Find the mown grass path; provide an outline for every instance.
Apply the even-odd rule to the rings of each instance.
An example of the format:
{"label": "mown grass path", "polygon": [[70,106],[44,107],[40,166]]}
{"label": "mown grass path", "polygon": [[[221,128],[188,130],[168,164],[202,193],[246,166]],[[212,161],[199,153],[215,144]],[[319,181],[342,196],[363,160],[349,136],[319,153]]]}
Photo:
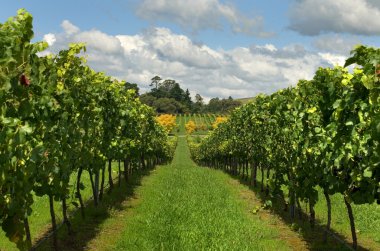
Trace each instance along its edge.
{"label": "mown grass path", "polygon": [[185,137],[179,137],[178,146],[172,164],[160,167],[143,180],[142,186],[137,189],[136,194],[138,202],[123,219],[123,228],[117,230],[118,236],[114,235],[111,223],[102,233],[97,240],[90,244],[89,248],[112,250],[291,250],[289,243],[279,238],[279,230],[264,221],[257,215],[250,215],[247,211],[247,204],[241,197],[239,193],[241,185],[231,184],[231,177],[219,171],[198,167],[190,159]]}

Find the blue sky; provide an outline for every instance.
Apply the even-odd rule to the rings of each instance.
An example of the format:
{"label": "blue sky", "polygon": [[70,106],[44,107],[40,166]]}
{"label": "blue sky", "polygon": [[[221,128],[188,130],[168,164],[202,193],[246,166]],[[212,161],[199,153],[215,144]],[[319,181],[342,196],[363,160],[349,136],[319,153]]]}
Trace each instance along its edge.
{"label": "blue sky", "polygon": [[[34,23],[36,39],[42,39],[43,34],[61,32],[60,26],[63,20],[67,20],[84,30],[97,29],[112,35],[125,34],[135,34],[144,29],[154,26],[170,28],[173,32],[184,33],[193,39],[204,43],[214,48],[220,47],[227,48],[232,48],[237,45],[242,46],[248,46],[253,43],[260,43],[268,41],[279,45],[300,39],[295,32],[289,37],[290,32],[286,32],[287,21],[286,16],[290,2],[278,0],[254,1],[243,0],[231,2],[238,9],[244,14],[248,16],[258,15],[263,16],[266,28],[272,32],[276,32],[277,36],[264,39],[242,34],[234,33],[228,29],[228,24],[224,22],[225,27],[221,30],[208,29],[195,31],[180,26],[167,20],[159,20],[153,21],[140,18],[135,14],[139,1],[123,0],[114,0],[106,1],[102,0],[52,1],[24,0],[5,0],[4,8],[0,9],[0,19],[4,20],[9,17],[15,15],[18,8],[24,8],[31,12],[34,17]],[[276,5],[276,9],[271,7]]]}
{"label": "blue sky", "polygon": [[58,1],[36,0],[3,0],[0,12],[0,22],[4,22],[8,17],[15,15],[18,8],[25,8],[34,16],[35,41],[46,40],[51,46],[46,53],[54,53],[67,47],[69,42],[87,42],[88,63],[95,69],[120,79],[138,83],[143,92],[148,90],[150,79],[156,75],[177,80],[184,88],[189,88],[194,96],[198,92],[207,99],[214,97],[243,97],[254,96],[260,93],[269,93],[296,83],[300,79],[310,79],[319,66],[330,67],[336,64],[342,64],[355,44],[361,43],[380,47],[380,1],[376,0],[250,0],[233,1],[211,0],[195,0],[191,1],[169,0],[94,0]]}

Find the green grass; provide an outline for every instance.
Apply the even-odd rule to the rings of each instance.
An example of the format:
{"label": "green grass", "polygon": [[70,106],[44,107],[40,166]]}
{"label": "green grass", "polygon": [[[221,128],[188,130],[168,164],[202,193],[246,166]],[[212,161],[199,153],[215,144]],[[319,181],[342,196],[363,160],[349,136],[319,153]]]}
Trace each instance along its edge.
{"label": "green grass", "polygon": [[[374,204],[352,205],[355,221],[356,230],[357,230],[358,243],[361,249],[374,250],[380,250],[380,205]],[[340,194],[336,194],[331,197],[332,217],[331,228],[333,232],[341,238],[347,240],[349,244],[351,241],[351,233],[349,220],[346,207],[343,200],[343,196]],[[322,189],[318,189],[318,196],[319,200],[315,206],[316,219],[320,224],[321,226],[325,226],[327,222],[327,208],[325,198],[323,194]],[[302,223],[303,231],[305,231],[304,236],[307,239],[316,233],[310,229],[306,219],[304,224]],[[285,221],[290,221],[288,212],[283,212],[283,206],[282,202],[278,202],[277,209],[277,213],[286,218]],[[323,246],[325,244],[316,242],[312,244],[318,248]],[[257,177],[258,181],[261,181],[261,172],[258,172]],[[254,189],[257,194],[261,194],[259,188]],[[302,209],[306,208],[305,204],[301,203]],[[320,227],[317,231],[323,231]],[[266,196],[262,195],[264,201]],[[297,220],[296,220],[297,224],[301,223]],[[312,239],[318,239],[313,236]]]}
{"label": "green grass", "polygon": [[171,132],[171,134],[176,135],[180,132],[181,128],[180,129],[181,122],[181,118],[182,120],[181,114],[177,114],[179,115],[176,115],[176,122],[175,120],[176,125]]}
{"label": "green grass", "polygon": [[[129,210],[133,205],[132,201],[134,196],[134,190],[141,185],[141,179],[152,171],[148,169],[135,171],[128,179],[127,183],[123,177],[120,184],[116,182],[112,192],[107,192],[100,204],[96,208],[92,202],[85,208],[86,216],[84,220],[78,212],[70,218],[74,234],[68,234],[66,228],[62,227],[58,232],[58,250],[63,251],[92,250],[110,250],[106,248],[113,243],[120,233],[124,226]],[[37,251],[49,251],[53,250],[53,246],[51,238],[35,249]]]}
{"label": "green grass", "polygon": [[184,135],[186,134],[185,123],[185,115],[181,114],[183,115],[180,115],[180,119],[178,120],[177,125],[179,128],[178,135]]}
{"label": "green grass", "polygon": [[197,166],[190,160],[185,138],[179,138],[177,150],[172,164],[158,168],[137,191],[137,197],[142,199],[131,213],[133,217],[125,219],[125,227],[112,248],[116,250],[255,250],[290,250],[284,241],[277,238],[279,234],[277,230],[266,225],[258,218],[249,216],[245,210],[246,206],[244,201],[240,199],[238,191],[241,187],[233,186],[227,182],[232,179],[223,172]]}
{"label": "green grass", "polygon": [[[51,222],[49,204],[48,196],[39,197],[34,195],[34,202],[32,206],[32,213],[29,218],[29,222],[31,234],[33,242],[34,242],[40,237],[48,231]],[[15,244],[9,241],[4,232],[0,228],[0,251],[9,251],[18,250]],[[82,175],[82,181],[86,188],[82,192],[83,201],[87,201],[92,195],[91,185],[89,176],[88,172],[84,171]],[[59,224],[62,220],[62,208],[61,203],[55,202],[55,206],[56,219]],[[76,175],[75,173],[71,179],[71,197],[74,198],[75,195],[74,190],[75,189],[74,185],[76,181]],[[69,213],[76,209],[71,203],[71,201],[76,201],[75,199],[68,199],[68,207]],[[117,163],[115,162],[113,165],[114,172],[115,172]],[[114,173],[114,177],[116,177],[116,173]]]}
{"label": "green grass", "polygon": [[[360,245],[363,241],[363,245],[367,242],[366,238],[378,243],[377,247],[380,251],[380,205],[374,204],[364,204],[362,205],[352,205],[354,214],[356,228],[358,235],[358,241]],[[349,220],[346,208],[341,194],[336,194],[331,196],[332,212],[332,220],[331,227],[336,231],[345,235],[349,239],[351,239],[351,236]],[[327,221],[327,208],[323,193],[320,190],[319,195],[320,199],[317,204],[315,208],[317,217],[324,225]]]}
{"label": "green grass", "polygon": [[243,105],[251,102],[256,98],[254,97],[248,97],[250,98],[245,98],[235,99],[238,101],[242,103]]}

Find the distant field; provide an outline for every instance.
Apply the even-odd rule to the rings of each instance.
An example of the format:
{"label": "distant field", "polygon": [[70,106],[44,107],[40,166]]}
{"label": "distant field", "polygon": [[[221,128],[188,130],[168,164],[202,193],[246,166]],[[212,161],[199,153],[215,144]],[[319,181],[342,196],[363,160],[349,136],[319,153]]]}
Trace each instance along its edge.
{"label": "distant field", "polygon": [[247,97],[249,98],[245,98],[235,99],[238,101],[242,103],[242,104],[246,104],[254,100],[254,97]]}
{"label": "distant field", "polygon": [[178,114],[176,120],[178,129],[177,130],[178,133],[183,135],[186,134],[185,124],[192,120],[196,124],[196,128],[195,132],[191,133],[194,135],[203,135],[208,133],[209,131],[213,129],[212,125],[215,121],[215,120],[218,115],[214,114]]}

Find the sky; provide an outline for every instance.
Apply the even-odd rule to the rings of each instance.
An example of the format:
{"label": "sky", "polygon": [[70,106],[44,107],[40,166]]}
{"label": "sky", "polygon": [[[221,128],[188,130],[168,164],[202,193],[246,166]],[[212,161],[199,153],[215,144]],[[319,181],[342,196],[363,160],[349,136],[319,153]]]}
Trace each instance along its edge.
{"label": "sky", "polygon": [[148,91],[152,78],[157,75],[164,79],[175,79],[184,89],[188,88],[193,96],[198,92],[206,101],[214,97],[225,98],[229,96],[236,98],[252,97],[262,93],[270,94],[282,88],[294,85],[301,79],[311,79],[318,67],[332,67],[336,65],[343,65],[351,50],[359,43],[380,48],[380,0],[242,0],[238,1],[204,0],[181,1],[175,0],[69,0],[63,1],[33,0],[2,0],[0,11],[0,24],[15,15],[19,8],[24,8],[33,15],[35,37],[33,41],[46,41],[50,46],[44,54],[55,53],[67,47],[70,42],[85,42],[87,46],[86,56],[91,67],[119,79],[138,84],[142,93]]}

